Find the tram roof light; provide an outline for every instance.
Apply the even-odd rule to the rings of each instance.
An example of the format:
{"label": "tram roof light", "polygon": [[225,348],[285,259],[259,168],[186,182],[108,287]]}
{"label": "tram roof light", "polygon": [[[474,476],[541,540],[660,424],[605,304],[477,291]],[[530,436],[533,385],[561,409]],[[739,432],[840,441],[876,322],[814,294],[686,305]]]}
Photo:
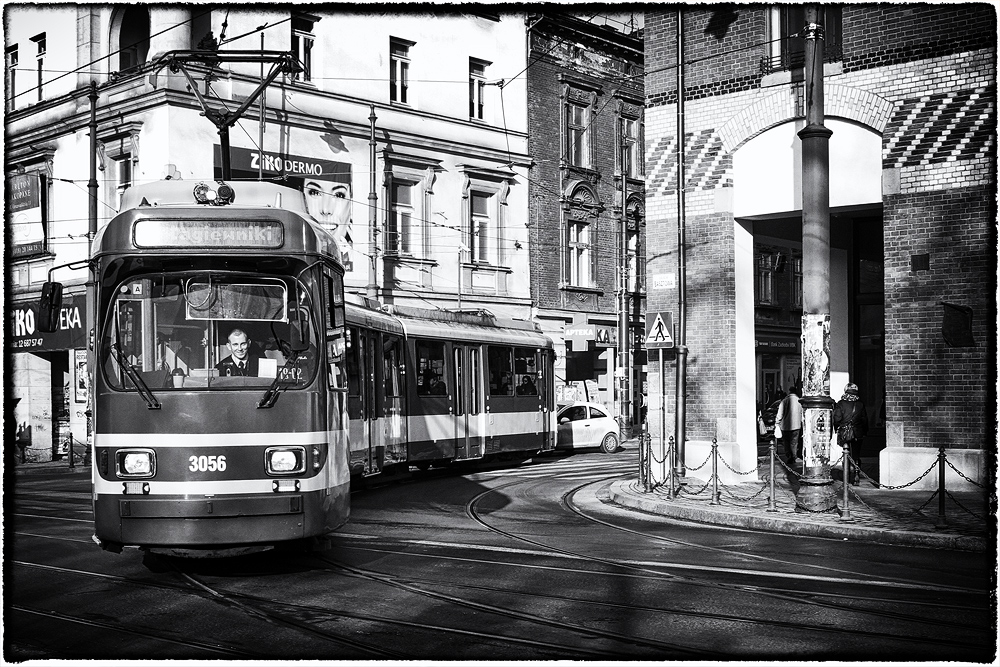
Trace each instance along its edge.
{"label": "tram roof light", "polygon": [[235,192],[233,188],[220,180],[214,188],[203,182],[197,184],[193,190],[193,194],[196,202],[200,204],[225,205],[232,203],[235,198]]}

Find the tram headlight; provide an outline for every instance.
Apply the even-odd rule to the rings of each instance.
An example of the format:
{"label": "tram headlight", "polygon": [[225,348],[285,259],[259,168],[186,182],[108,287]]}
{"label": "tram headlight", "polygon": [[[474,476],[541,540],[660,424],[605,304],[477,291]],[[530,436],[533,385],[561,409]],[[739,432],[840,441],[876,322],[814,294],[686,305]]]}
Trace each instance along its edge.
{"label": "tram headlight", "polygon": [[155,453],[148,449],[124,449],[116,451],[116,475],[121,478],[148,478],[155,476],[156,466]]}
{"label": "tram headlight", "polygon": [[285,475],[300,474],[305,472],[306,455],[304,447],[293,446],[295,447],[270,447],[265,452],[265,464],[267,473],[273,475]]}

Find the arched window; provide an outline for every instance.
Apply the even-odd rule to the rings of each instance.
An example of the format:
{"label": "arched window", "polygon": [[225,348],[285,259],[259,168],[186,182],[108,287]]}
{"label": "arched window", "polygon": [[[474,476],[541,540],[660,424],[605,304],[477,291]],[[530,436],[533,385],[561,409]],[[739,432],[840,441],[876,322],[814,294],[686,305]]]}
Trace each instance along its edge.
{"label": "arched window", "polygon": [[564,249],[563,284],[574,287],[597,288],[598,231],[598,218],[601,208],[596,193],[589,185],[580,181],[575,181],[565,190],[568,194],[563,196]]}
{"label": "arched window", "polygon": [[150,21],[148,8],[139,6],[129,6],[115,10],[111,24],[111,34],[112,68],[117,63],[117,70],[123,72],[139,66],[145,63],[149,52],[150,34]]}

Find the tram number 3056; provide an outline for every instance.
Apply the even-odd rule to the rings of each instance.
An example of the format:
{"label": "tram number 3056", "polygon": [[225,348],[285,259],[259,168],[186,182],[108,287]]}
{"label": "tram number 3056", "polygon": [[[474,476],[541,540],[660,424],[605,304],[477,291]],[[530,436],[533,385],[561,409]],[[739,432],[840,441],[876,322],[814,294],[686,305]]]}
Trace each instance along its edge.
{"label": "tram number 3056", "polygon": [[193,472],[208,472],[225,471],[227,466],[226,458],[224,455],[214,456],[201,456],[189,456],[189,470]]}

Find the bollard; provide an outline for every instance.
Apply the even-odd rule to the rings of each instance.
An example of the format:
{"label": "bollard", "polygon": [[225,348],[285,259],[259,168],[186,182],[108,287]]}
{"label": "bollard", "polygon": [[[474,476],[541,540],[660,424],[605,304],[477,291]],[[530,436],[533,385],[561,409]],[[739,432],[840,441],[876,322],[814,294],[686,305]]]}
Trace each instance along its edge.
{"label": "bollard", "polygon": [[643,435],[641,452],[640,457],[640,466],[643,479],[644,491],[649,494],[651,488],[650,482],[652,457],[651,450],[651,439],[648,433]]}
{"label": "bollard", "polygon": [[74,439],[71,431],[69,434],[68,448],[69,468],[75,468],[74,455]]}
{"label": "bollard", "polygon": [[767,512],[776,512],[775,483],[775,467],[776,447],[775,440],[772,438],[769,448],[769,465],[770,469],[769,490],[769,502]]}
{"label": "bollard", "polygon": [[946,457],[944,447],[939,447],[938,462],[939,473],[938,486],[939,507],[938,518],[935,528],[947,528],[947,523],[945,513],[945,497],[946,493],[945,482],[945,463]]}
{"label": "bollard", "polygon": [[849,483],[851,471],[851,458],[846,447],[845,447],[843,455],[844,464],[843,467],[843,512],[841,516],[841,520],[851,520],[849,505]]}
{"label": "bollard", "polygon": [[675,495],[674,476],[674,436],[670,435],[668,442],[668,448],[665,454],[667,463],[668,489],[669,497],[673,499]]}
{"label": "bollard", "polygon": [[718,475],[717,452],[717,438],[713,437],[712,446],[712,477],[713,487],[712,498],[710,504],[715,505],[721,504],[719,503],[720,496],[718,488]]}

